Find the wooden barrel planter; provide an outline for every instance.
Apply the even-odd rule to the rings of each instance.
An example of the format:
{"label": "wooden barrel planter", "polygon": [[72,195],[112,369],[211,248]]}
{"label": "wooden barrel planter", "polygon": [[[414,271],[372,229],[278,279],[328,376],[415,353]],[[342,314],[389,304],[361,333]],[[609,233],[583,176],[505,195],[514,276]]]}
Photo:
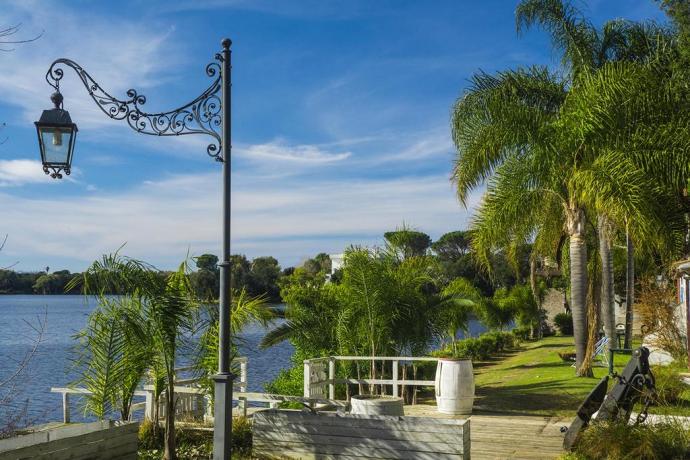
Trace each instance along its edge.
{"label": "wooden barrel planter", "polygon": [[351,397],[351,413],[363,415],[379,415],[400,416],[404,416],[403,402],[402,398],[389,396],[360,395],[356,395]]}
{"label": "wooden barrel planter", "polygon": [[473,373],[473,368],[471,360],[461,360],[440,358],[438,362],[436,371],[435,386],[437,409],[441,413],[453,415],[471,415],[473,406],[475,389]]}

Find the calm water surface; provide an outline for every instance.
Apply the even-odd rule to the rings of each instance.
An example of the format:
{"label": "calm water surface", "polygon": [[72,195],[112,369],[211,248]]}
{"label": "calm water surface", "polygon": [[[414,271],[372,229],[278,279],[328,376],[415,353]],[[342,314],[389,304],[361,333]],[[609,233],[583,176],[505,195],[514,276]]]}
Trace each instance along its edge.
{"label": "calm water surface", "polygon": [[[19,361],[35,346],[37,333],[33,328],[45,320],[45,329],[42,340],[24,375],[18,382],[17,391],[11,406],[3,408],[0,401],[0,426],[6,418],[9,410],[16,412],[17,407],[28,408],[27,418],[34,422],[62,420],[62,403],[60,394],[50,393],[50,388],[66,386],[77,377],[70,369],[71,349],[76,344],[72,336],[85,326],[88,315],[94,308],[97,302],[78,296],[0,295],[0,383],[16,371]],[[264,391],[264,384],[274,379],[281,369],[289,367],[293,348],[289,343],[284,343],[266,350],[261,350],[257,347],[267,330],[257,325],[250,325],[241,335],[240,355],[248,357],[248,391]],[[478,321],[470,321],[470,335],[475,336],[485,330]],[[72,417],[74,421],[81,420],[80,412],[77,408],[78,400],[72,403]]]}
{"label": "calm water surface", "polygon": [[[62,406],[61,395],[50,393],[50,387],[66,386],[77,377],[69,371],[71,350],[74,345],[73,334],[85,326],[88,315],[95,307],[95,300],[88,301],[82,296],[51,296],[29,295],[6,296],[0,295],[0,383],[15,372],[19,361],[34,347],[37,334],[33,328],[45,319],[45,329],[42,341],[24,376],[19,380],[16,395],[9,410],[27,404],[28,420],[37,421],[62,420]],[[274,379],[280,369],[289,367],[293,349],[290,344],[284,343],[267,350],[259,350],[258,345],[266,331],[258,325],[250,325],[241,335],[240,354],[249,358],[248,373],[249,391],[263,391],[263,384]],[[7,415],[8,407],[0,407],[0,426]],[[73,420],[79,421],[77,403],[72,405]]]}

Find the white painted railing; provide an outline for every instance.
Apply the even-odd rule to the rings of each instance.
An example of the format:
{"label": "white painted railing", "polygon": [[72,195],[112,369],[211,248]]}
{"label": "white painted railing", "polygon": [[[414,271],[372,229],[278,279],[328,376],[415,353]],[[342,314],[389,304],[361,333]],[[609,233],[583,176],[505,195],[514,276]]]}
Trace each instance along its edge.
{"label": "white painted railing", "polygon": [[[335,386],[339,384],[360,384],[388,386],[392,386],[391,394],[399,397],[399,387],[404,385],[409,386],[435,386],[435,380],[418,380],[400,379],[399,375],[400,363],[438,361],[436,357],[404,357],[400,356],[392,357],[379,356],[375,357],[349,356],[331,356],[320,358],[313,358],[304,361],[304,398],[310,398],[314,397],[326,399],[326,387],[328,392],[327,400],[335,400]],[[391,362],[391,378],[382,379],[336,378],[336,365],[338,361],[385,362]]]}
{"label": "white painted railing", "polygon": [[[204,388],[199,385],[200,377],[192,378],[176,378],[174,388],[176,404],[175,413],[180,416],[200,417],[211,413],[210,397]],[[145,418],[152,419],[154,412],[154,386],[146,384],[142,390],[135,391],[134,395],[138,397],[144,397],[145,401],[132,404],[130,414],[144,409]],[[93,394],[88,390],[83,388],[53,387],[50,392],[62,394],[63,412],[63,423],[70,423],[71,418],[70,401],[70,395],[88,395]],[[231,362],[239,364],[240,370],[239,379],[234,381],[233,390],[240,394],[247,391],[247,365],[248,361],[246,357],[237,357]],[[163,417],[165,413],[165,407],[162,397],[159,401],[159,416]],[[193,367],[175,368],[176,373],[180,373],[193,370]],[[246,414],[246,401],[233,397],[240,401],[240,406]]]}

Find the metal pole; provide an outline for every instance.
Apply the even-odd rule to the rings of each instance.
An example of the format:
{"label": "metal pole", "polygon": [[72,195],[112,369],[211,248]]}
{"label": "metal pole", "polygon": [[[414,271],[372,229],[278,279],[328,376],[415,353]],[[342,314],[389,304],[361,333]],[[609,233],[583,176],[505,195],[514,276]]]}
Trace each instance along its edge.
{"label": "metal pole", "polygon": [[219,365],[218,374],[213,377],[215,384],[214,427],[214,460],[229,460],[231,456],[233,375],[230,371],[230,325],[231,303],[230,278],[230,238],[231,150],[231,40],[225,38],[222,42],[222,102],[222,140],[221,144],[223,167],[223,199],[222,260],[220,265],[219,322]]}

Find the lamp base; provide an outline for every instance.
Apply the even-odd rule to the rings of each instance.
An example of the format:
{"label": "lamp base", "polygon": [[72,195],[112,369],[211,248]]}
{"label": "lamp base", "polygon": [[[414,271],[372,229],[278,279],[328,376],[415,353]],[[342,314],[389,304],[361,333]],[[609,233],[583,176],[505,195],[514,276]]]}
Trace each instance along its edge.
{"label": "lamp base", "polygon": [[226,374],[216,374],[211,377],[214,382],[214,441],[213,456],[214,460],[231,460],[232,422],[232,399],[233,383],[235,376],[231,373]]}

